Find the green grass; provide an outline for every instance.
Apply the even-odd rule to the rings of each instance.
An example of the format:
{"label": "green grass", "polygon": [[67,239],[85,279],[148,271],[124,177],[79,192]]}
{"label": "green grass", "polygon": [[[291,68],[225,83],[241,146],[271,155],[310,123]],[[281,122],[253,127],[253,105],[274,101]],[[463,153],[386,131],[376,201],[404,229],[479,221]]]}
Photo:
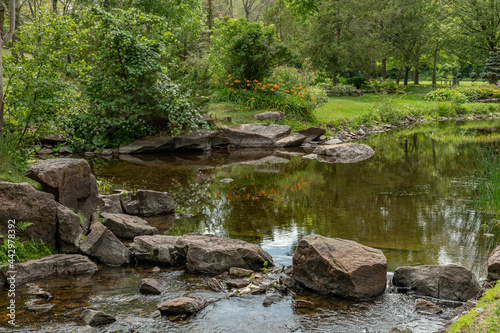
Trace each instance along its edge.
{"label": "green grass", "polygon": [[466,314],[462,316],[451,326],[447,329],[446,333],[471,332],[483,332],[485,333],[500,332],[500,298],[499,300],[500,282],[495,287],[486,291],[479,301],[476,307],[474,308]]}

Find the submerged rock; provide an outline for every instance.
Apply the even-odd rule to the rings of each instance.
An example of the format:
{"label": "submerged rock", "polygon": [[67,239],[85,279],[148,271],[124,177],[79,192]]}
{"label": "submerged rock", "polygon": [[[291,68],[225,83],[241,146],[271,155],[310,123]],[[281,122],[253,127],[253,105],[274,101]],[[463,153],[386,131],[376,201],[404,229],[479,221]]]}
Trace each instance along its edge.
{"label": "submerged rock", "polygon": [[439,314],[443,312],[443,310],[437,306],[437,305],[430,301],[426,300],[420,300],[416,303],[415,307],[417,311],[421,311],[432,314]]}
{"label": "submerged rock", "polygon": [[255,244],[251,244],[241,240],[219,237],[214,235],[186,234],[177,240],[175,247],[180,254],[186,258],[186,267],[191,272],[210,274],[220,274],[227,271],[233,267],[255,270],[261,270],[266,260],[269,267],[274,267],[272,257],[259,246]]}
{"label": "submerged rock", "polygon": [[147,279],[142,279],[139,284],[139,289],[141,293],[150,294],[160,294],[167,289],[168,285],[165,281],[157,279],[149,278],[145,278]]}
{"label": "submerged rock", "polygon": [[353,241],[336,238],[329,238],[312,234],[301,239],[293,258],[293,278],[305,286],[321,293],[335,295],[355,299],[364,299],[376,297],[384,292],[387,281],[387,261],[382,251],[362,245]]}
{"label": "submerged rock", "polygon": [[106,223],[106,227],[117,236],[123,238],[133,238],[137,236],[146,235],[153,235],[158,233],[158,230],[156,228],[152,227],[144,220],[139,217],[123,214],[102,213],[101,216],[105,219]]}
{"label": "submerged rock", "polygon": [[400,267],[395,270],[392,282],[394,286],[407,289],[421,295],[442,299],[464,302],[478,295],[480,288],[479,284],[474,274],[463,266],[452,264],[444,266],[428,265],[409,267]]}
{"label": "submerged rock", "polygon": [[84,322],[88,325],[93,326],[98,326],[112,323],[116,321],[116,319],[111,315],[105,313],[101,311],[98,311],[90,309],[83,310],[80,316]]}
{"label": "submerged rock", "polygon": [[9,271],[16,271],[16,284],[20,284],[45,278],[49,276],[72,275],[86,274],[95,272],[98,268],[96,264],[91,261],[88,257],[77,254],[56,254],[38,259],[34,259],[15,264],[13,269],[9,269],[9,266],[4,266],[0,271],[0,283],[7,283],[10,276]]}
{"label": "submerged rock", "polygon": [[163,316],[174,315],[180,315],[184,314],[188,315],[192,315],[200,311],[205,308],[208,304],[207,300],[202,297],[181,297],[166,301],[158,304],[157,308]]}

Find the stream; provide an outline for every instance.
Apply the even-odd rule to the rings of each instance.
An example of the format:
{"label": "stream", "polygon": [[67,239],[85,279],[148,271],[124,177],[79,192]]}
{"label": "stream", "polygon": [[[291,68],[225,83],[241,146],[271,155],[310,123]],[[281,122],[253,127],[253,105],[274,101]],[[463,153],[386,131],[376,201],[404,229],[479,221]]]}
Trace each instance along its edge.
{"label": "stream", "polygon": [[[146,218],[161,234],[180,235],[191,232],[210,233],[258,244],[273,256],[275,264],[289,266],[299,239],[311,233],[351,240],[382,250],[387,258],[389,273],[401,266],[460,264],[473,271],[480,280],[486,276],[485,264],[489,254],[500,242],[494,216],[474,209],[469,183],[474,150],[481,145],[498,143],[500,136],[500,120],[466,122],[432,122],[412,128],[374,134],[360,142],[370,146],[377,152],[372,158],[355,164],[330,164],[302,158],[303,150],[213,152],[209,154],[172,154],[89,159],[94,174],[119,188],[167,191],[177,203],[176,216]],[[18,287],[18,329],[9,329],[6,323],[7,290],[0,291],[0,331],[33,332],[78,332],[84,327],[78,316],[82,309],[88,307],[115,315],[117,321],[96,331],[102,332],[385,332],[392,327],[409,328],[414,332],[436,332],[452,318],[458,303],[434,300],[445,312],[440,315],[424,315],[413,310],[418,296],[388,292],[374,301],[356,302],[306,291],[286,296],[283,301],[265,308],[262,303],[267,295],[247,295],[228,297],[227,293],[212,291],[207,284],[211,277],[187,273],[181,269],[162,268],[161,273],[153,273],[152,266],[103,268],[91,276],[51,278],[33,283],[54,295],[46,309],[31,311],[26,309],[26,304],[37,304],[41,300],[25,292],[31,285]],[[158,303],[172,298],[189,295],[206,297],[211,304],[191,319],[172,320],[151,317]],[[162,295],[141,295],[137,287],[140,279],[148,277],[164,278],[170,286]]]}

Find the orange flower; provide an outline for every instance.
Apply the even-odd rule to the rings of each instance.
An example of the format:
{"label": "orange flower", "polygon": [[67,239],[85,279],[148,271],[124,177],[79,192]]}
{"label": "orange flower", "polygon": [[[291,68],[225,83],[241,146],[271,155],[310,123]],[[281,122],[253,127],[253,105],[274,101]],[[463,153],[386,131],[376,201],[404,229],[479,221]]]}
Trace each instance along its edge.
{"label": "orange flower", "polygon": [[276,90],[272,88],[269,90],[273,91]]}
{"label": "orange flower", "polygon": [[247,80],[246,80],[247,83],[251,81]]}
{"label": "orange flower", "polygon": [[254,100],[256,98],[252,97],[251,100]]}
{"label": "orange flower", "polygon": [[231,86],[235,84],[233,83],[230,84]]}
{"label": "orange flower", "polygon": [[236,93],[236,91],[233,92]]}
{"label": "orange flower", "polygon": [[258,80],[254,79],[253,82],[260,82]]}
{"label": "orange flower", "polygon": [[313,99],[316,97],[312,96],[310,97]]}
{"label": "orange flower", "polygon": [[240,81],[238,80],[234,80],[235,83],[240,83]]}
{"label": "orange flower", "polygon": [[226,85],[230,83],[228,82],[225,83]]}
{"label": "orange flower", "polygon": [[246,91],[246,89],[243,89],[243,91]]}

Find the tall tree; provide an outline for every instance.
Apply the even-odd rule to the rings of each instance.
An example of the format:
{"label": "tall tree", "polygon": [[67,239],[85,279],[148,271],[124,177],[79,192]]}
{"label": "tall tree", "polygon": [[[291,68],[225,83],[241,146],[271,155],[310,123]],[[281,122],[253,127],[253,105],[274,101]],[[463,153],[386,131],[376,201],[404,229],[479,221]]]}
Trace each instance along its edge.
{"label": "tall tree", "polygon": [[1,45],[0,50],[0,138],[2,138],[4,133],[3,134],[4,123],[3,119],[4,115],[4,98],[3,89],[4,91],[3,82],[3,58],[2,53],[3,55],[3,49],[7,42],[11,39],[14,34],[16,23],[16,5],[15,0],[9,0],[9,30],[6,32],[4,32],[4,28],[2,25],[0,28],[0,41]]}

